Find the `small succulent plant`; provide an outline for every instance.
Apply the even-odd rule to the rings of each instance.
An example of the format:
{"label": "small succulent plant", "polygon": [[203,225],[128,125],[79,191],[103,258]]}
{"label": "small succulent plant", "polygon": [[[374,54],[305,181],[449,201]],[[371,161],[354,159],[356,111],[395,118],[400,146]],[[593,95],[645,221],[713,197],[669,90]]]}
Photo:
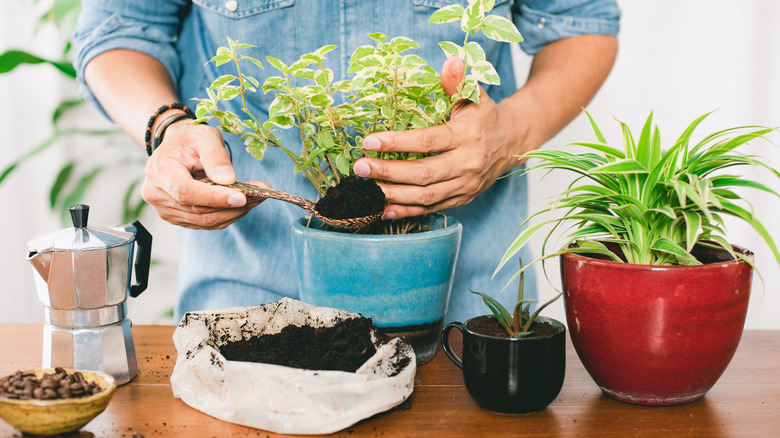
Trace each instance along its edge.
{"label": "small succulent plant", "polygon": [[521,269],[519,275],[519,283],[517,301],[511,313],[498,301],[489,295],[481,292],[470,291],[480,296],[487,307],[491,310],[497,321],[510,337],[519,338],[532,335],[531,327],[542,310],[560,298],[561,294],[559,293],[549,300],[537,308],[533,314],[530,313],[530,306],[537,301],[524,298],[524,273],[521,260]]}

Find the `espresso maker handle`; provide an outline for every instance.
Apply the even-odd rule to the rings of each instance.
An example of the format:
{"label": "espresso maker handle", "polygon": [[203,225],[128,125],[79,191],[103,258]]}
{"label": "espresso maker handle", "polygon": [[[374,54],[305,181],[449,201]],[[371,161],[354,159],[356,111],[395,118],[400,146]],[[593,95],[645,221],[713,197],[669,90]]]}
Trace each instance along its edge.
{"label": "espresso maker handle", "polygon": [[152,236],[139,221],[134,221],[130,224],[136,228],[135,242],[138,248],[134,263],[135,275],[137,282],[130,287],[130,297],[138,297],[147,287],[150,267],[151,257]]}

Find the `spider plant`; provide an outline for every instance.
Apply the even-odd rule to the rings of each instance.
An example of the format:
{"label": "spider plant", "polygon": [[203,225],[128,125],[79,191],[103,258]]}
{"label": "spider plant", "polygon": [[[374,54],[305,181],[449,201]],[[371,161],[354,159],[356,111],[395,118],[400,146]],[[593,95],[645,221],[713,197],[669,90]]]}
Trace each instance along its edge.
{"label": "spider plant", "polygon": [[[546,227],[550,228],[542,246],[542,254],[533,263],[568,252],[575,252],[605,255],[615,261],[649,265],[693,265],[701,263],[690,253],[696,245],[722,248],[736,258],[747,259],[743,255],[736,253],[726,239],[724,217],[730,216],[746,222],[760,234],[780,265],[780,255],[772,238],[760,221],[754,217],[750,204],[734,190],[745,187],[780,196],[770,187],[730,171],[739,167],[761,167],[780,179],[780,174],[758,156],[741,153],[736,150],[752,140],[763,138],[777,129],[758,126],[745,126],[726,129],[707,135],[697,142],[692,141],[695,128],[711,113],[705,114],[694,120],[668,149],[663,150],[659,128],[653,125],[653,113],[647,117],[638,139],[624,123],[620,122],[623,138],[623,149],[610,145],[591,116],[586,112],[597,141],[573,144],[586,148],[588,152],[577,154],[561,150],[535,150],[518,158],[539,160],[520,173],[538,170],[564,170],[578,175],[573,182],[544,208],[530,216],[524,223],[529,226],[517,235],[500,262],[496,272],[525,245],[534,234]],[[571,231],[562,249],[550,254],[544,250],[556,228],[566,225]],[[531,221],[543,214],[554,214],[554,218],[530,225]],[[617,245],[622,253],[622,258],[608,249],[606,243]],[[526,268],[522,267],[515,277]]]}

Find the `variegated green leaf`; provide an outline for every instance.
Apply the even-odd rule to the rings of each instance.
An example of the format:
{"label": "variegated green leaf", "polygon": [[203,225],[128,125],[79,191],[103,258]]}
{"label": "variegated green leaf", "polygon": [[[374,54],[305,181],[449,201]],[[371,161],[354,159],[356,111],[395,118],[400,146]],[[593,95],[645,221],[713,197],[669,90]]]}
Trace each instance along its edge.
{"label": "variegated green leaf", "polygon": [[474,66],[473,64],[471,73],[476,79],[485,84],[500,85],[500,78],[497,72],[491,63],[484,61],[478,61]]}
{"label": "variegated green leaf", "polygon": [[471,3],[466,9],[461,20],[461,29],[465,32],[472,34],[479,30],[485,17],[484,3],[478,0]]}
{"label": "variegated green leaf", "polygon": [[429,19],[429,23],[447,23],[456,21],[460,21],[462,16],[464,15],[465,10],[463,6],[456,4],[452,4],[441,8],[434,12]]}
{"label": "variegated green leaf", "polygon": [[398,54],[410,49],[415,49],[421,46],[415,41],[409,38],[405,37],[396,37],[387,43],[389,44],[391,52]]}
{"label": "variegated green leaf", "polygon": [[633,159],[624,159],[601,165],[591,170],[594,173],[646,173],[649,171],[640,163]]}
{"label": "variegated green leaf", "polygon": [[327,94],[323,93],[312,96],[310,101],[313,106],[323,108],[331,106],[333,103],[333,98]]}
{"label": "variegated green leaf", "polygon": [[240,92],[240,88],[237,86],[224,86],[217,90],[217,96],[219,100],[228,101],[233,99],[238,96]]}
{"label": "variegated green leaf", "polygon": [[683,248],[671,240],[665,237],[659,239],[653,243],[651,249],[671,254],[676,257],[678,263],[683,264],[691,264],[689,265],[701,264]]}
{"label": "variegated green leaf", "polygon": [[365,45],[366,46],[361,46],[355,49],[352,54],[350,58],[350,64],[364,57],[375,53],[375,49],[373,46]]}
{"label": "variegated green leaf", "polygon": [[690,252],[698,241],[698,237],[701,231],[702,218],[700,214],[694,211],[684,210],[682,212],[686,226],[685,231],[686,252]]}
{"label": "variegated green leaf", "polygon": [[284,73],[286,73],[288,66],[282,62],[282,61],[277,58],[270,56],[266,56],[266,59],[272,67]]}
{"label": "variegated green leaf", "polygon": [[504,17],[496,15],[486,16],[481,28],[484,34],[490,39],[502,42],[523,42],[523,37],[512,22],[508,19]]}
{"label": "variegated green leaf", "polygon": [[481,62],[485,61],[486,57],[485,53],[481,46],[477,43],[472,41],[466,44],[465,48],[466,56],[466,60],[467,64],[472,65],[476,65]]}
{"label": "variegated green leaf", "polygon": [[324,89],[328,89],[333,79],[333,71],[330,69],[323,69],[319,70],[316,70],[314,74],[314,81],[320,86]]}
{"label": "variegated green leaf", "polygon": [[263,83],[263,89],[265,93],[267,93],[272,90],[278,90],[285,86],[287,82],[283,78],[279,77],[270,77]]}
{"label": "variegated green leaf", "polygon": [[263,159],[266,147],[265,143],[257,139],[248,139],[245,145],[248,152],[254,157],[259,160]]}
{"label": "variegated green leaf", "polygon": [[427,65],[426,61],[418,55],[413,54],[409,54],[402,57],[401,63],[404,67],[411,68],[415,68]]}
{"label": "variegated green leaf", "polygon": [[213,90],[218,88],[226,84],[228,84],[235,80],[237,78],[233,75],[222,75],[213,81],[209,88],[209,89]]}
{"label": "variegated green leaf", "polygon": [[440,82],[440,79],[438,75],[427,72],[416,72],[410,76],[409,80],[416,83],[421,84],[435,84]]}
{"label": "variegated green leaf", "polygon": [[369,38],[370,38],[381,43],[387,39],[386,35],[380,32],[376,32],[374,33],[370,33],[368,34]]}
{"label": "variegated green leaf", "polygon": [[286,129],[292,128],[294,125],[294,118],[289,115],[285,114],[280,114],[270,118],[269,121],[275,125],[281,128]]}
{"label": "variegated green leaf", "polygon": [[321,55],[319,56],[324,56],[331,51],[336,49],[338,47],[335,45],[330,44],[332,45],[326,45],[321,47],[314,52],[316,54]]}
{"label": "variegated green leaf", "polygon": [[463,48],[455,43],[445,41],[439,43],[439,45],[448,57],[456,57],[460,59],[465,59],[465,52]]}
{"label": "variegated green leaf", "polygon": [[662,214],[674,221],[677,217],[673,209],[668,205],[664,205],[662,206],[650,208],[647,210],[649,213],[653,213],[653,212]]}

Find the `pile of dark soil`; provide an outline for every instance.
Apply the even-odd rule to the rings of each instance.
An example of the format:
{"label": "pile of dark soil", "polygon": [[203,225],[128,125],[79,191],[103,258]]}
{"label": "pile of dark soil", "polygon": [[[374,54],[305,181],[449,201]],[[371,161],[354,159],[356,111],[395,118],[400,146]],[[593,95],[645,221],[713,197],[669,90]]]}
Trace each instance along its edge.
{"label": "pile of dark soil", "polygon": [[317,370],[335,370],[354,372],[372,356],[376,353],[376,348],[369,337],[373,324],[370,318],[359,317],[339,321],[332,327],[315,328],[310,326],[287,326],[277,334],[263,335],[237,341],[229,342],[218,347],[221,353],[227,360],[273,364],[302,369]]}
{"label": "pile of dark soil", "polygon": [[316,203],[315,210],[322,216],[333,219],[347,219],[364,217],[383,212],[385,201],[384,193],[374,180],[353,176],[343,178],[336,186],[328,189],[325,196]]}
{"label": "pile of dark soil", "polygon": [[[468,329],[474,332],[486,335],[500,337],[509,337],[508,333],[502,327],[494,316],[481,316],[470,320],[467,325]],[[530,326],[529,331],[533,333],[527,337],[542,337],[551,336],[559,331],[549,323],[536,321]]]}

